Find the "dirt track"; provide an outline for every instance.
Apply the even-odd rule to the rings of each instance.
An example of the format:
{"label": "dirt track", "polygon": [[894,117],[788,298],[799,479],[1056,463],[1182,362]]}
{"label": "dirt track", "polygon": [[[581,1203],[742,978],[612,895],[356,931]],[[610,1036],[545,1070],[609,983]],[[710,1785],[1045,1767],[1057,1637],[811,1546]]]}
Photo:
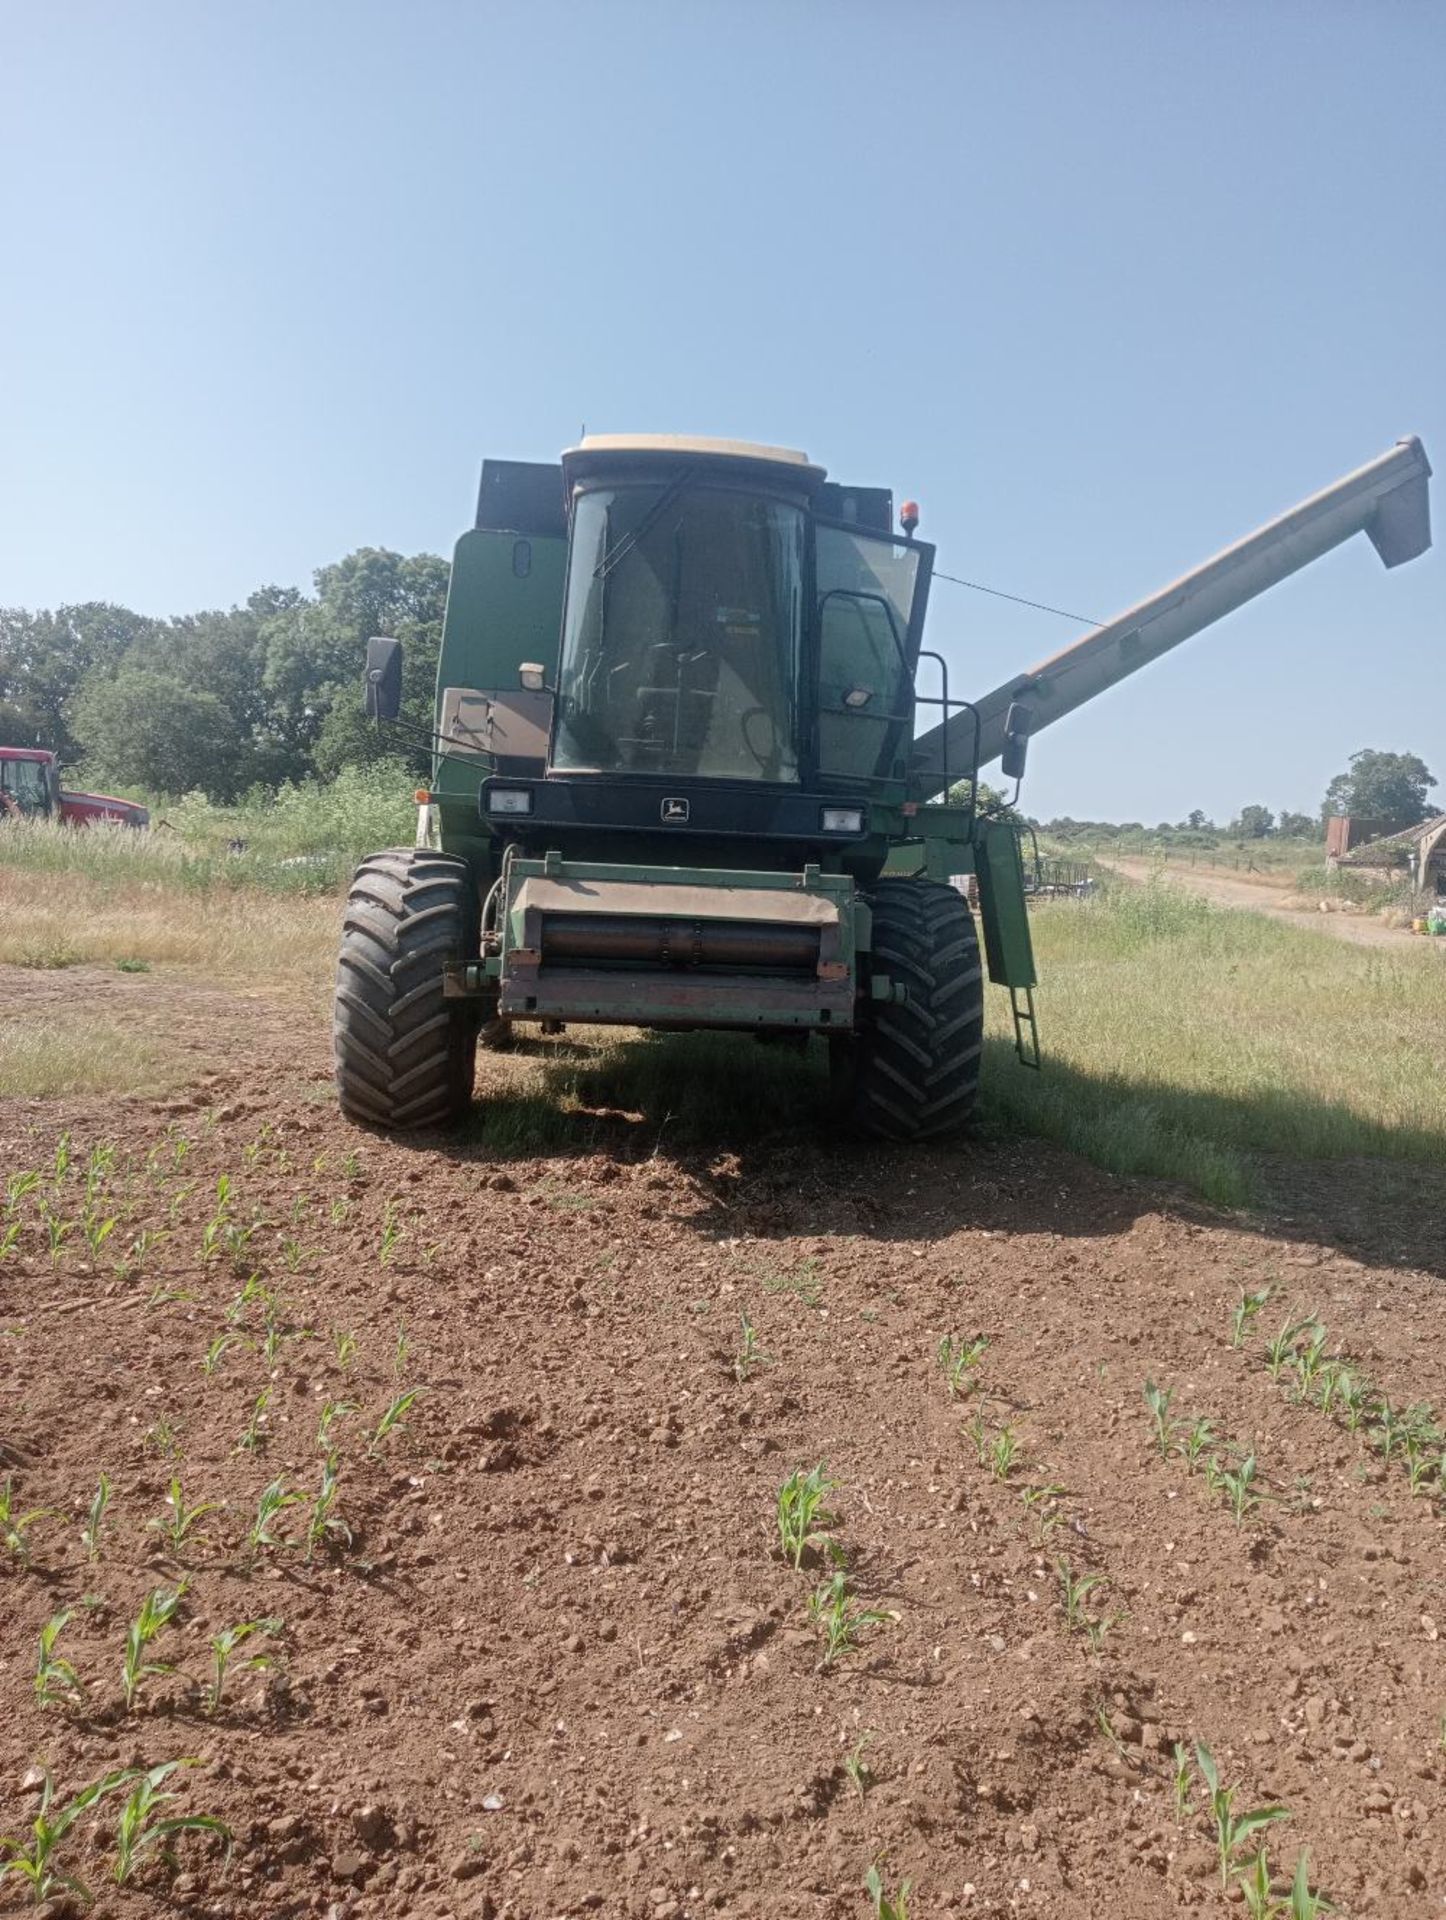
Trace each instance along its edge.
{"label": "dirt track", "polygon": [[[1204,1739],[1246,1805],[1290,1806],[1271,1856],[1290,1868],[1300,1847],[1346,1914],[1438,1911],[1446,1880],[1442,1506],[1262,1363],[1262,1335],[1306,1307],[1398,1406],[1443,1394],[1440,1215],[1410,1171],[1280,1175],[1281,1219],[1256,1229],[1029,1144],[906,1154],[760,1134],[699,1160],[665,1155],[649,1115],[597,1116],[578,1148],[507,1160],[456,1140],[387,1141],[345,1128],[329,1101],[325,1035],[312,1017],[163,978],[68,974],[90,1004],[175,1033],[193,1050],[195,1089],[168,1101],[11,1102],[0,1114],[5,1169],[50,1166],[63,1127],[77,1156],[52,1210],[80,1216],[85,1155],[96,1141],[122,1148],[101,1190],[123,1218],[98,1261],[75,1232],[53,1265],[30,1200],[18,1254],[1,1265],[0,1438],[16,1466],[17,1505],[66,1515],[34,1527],[31,1561],[1,1565],[0,1832],[34,1815],[20,1778],[39,1762],[69,1791],[116,1764],[200,1755],[184,1803],[227,1818],[238,1842],[227,1874],[212,1842],[182,1841],[178,1879],[158,1863],[98,1903],[104,1914],[519,1916],[863,1915],[866,1868],[916,1881],[911,1915],[1145,1916],[1227,1912],[1198,1805],[1176,1824],[1171,1744]],[[797,1573],[778,1555],[773,1501],[784,1476],[827,1461],[836,1537],[861,1605],[888,1615],[828,1669],[804,1602],[827,1571],[812,1554]],[[1141,1391],[1149,1376],[1258,1457],[1265,1499],[1238,1526],[1181,1455],[1158,1453]],[[356,1402],[336,1423],[346,1544],[245,1547],[262,1487],[316,1490],[322,1403]],[[187,1575],[184,1623],[154,1649],[170,1665],[123,1715],[116,1683],[125,1624],[147,1590]],[[277,1670],[236,1676],[221,1711],[203,1710],[208,1638],[225,1624],[282,1617]],[[60,1645],[86,1682],[82,1704],[42,1709],[30,1696],[37,1633],[72,1606]],[[942,1335],[986,1335],[979,1396],[950,1399],[935,1354]],[[1084,1608],[1104,1629],[1097,1651],[1063,1619],[1058,1562],[1104,1576]],[[173,1473],[189,1502],[224,1501],[175,1553],[154,1530]],[[201,1256],[221,1173],[234,1179],[235,1255]],[[1244,1287],[1279,1290],[1243,1351],[1228,1345],[1229,1313]],[[100,1469],[115,1482],[98,1562],[89,1565],[78,1536]],[[1007,1427],[1020,1452],[1002,1474],[981,1463],[967,1428],[980,1407],[986,1448]],[[398,1385],[423,1389],[398,1431],[366,1444]],[[146,1226],[165,1235],[128,1279],[110,1257]],[[82,1824],[72,1864],[98,1884],[107,1867]],[[742,1313],[768,1360],[735,1377]],[[252,1270],[275,1297],[225,1316]],[[45,975],[6,974],[10,1000],[53,990]],[[489,1062],[485,1084],[505,1099],[515,1063]],[[863,1794],[841,1765],[865,1736]],[[278,1543],[304,1531],[302,1505],[275,1523]],[[249,1451],[237,1445],[262,1391],[270,1391]],[[209,1376],[207,1347],[236,1333]],[[332,1335],[358,1338],[349,1370]]]}
{"label": "dirt track", "polygon": [[1446,956],[1446,941],[1423,939],[1404,930],[1388,927],[1375,915],[1307,909],[1300,904],[1302,896],[1282,878],[1263,875],[1237,877],[1212,870],[1189,866],[1173,867],[1141,858],[1113,857],[1100,863],[1140,883],[1157,877],[1174,886],[1220,905],[1257,911],[1306,930],[1325,933],[1349,943],[1397,950],[1430,948]]}

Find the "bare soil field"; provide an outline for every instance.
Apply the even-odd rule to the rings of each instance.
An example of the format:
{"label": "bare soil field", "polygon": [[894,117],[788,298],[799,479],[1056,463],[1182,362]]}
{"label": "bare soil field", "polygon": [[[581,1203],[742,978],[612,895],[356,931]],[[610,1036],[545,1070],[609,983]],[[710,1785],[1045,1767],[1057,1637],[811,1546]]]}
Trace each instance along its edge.
{"label": "bare soil field", "polygon": [[[656,1113],[592,1113],[568,1146],[508,1156],[472,1137],[389,1140],[345,1127],[331,1102],[326,1030],[315,1011],[155,976],[72,968],[62,975],[0,970],[8,1015],[70,1003],[169,1050],[168,1093],[5,1102],[0,1274],[0,1464],[14,1495],[0,1538],[0,1832],[29,1843],[47,1769],[60,1804],[111,1770],[190,1758],[163,1813],[216,1815],[233,1835],[177,1834],[116,1885],[114,1829],[129,1782],[77,1817],[54,1856],[105,1915],[412,1916],[865,1916],[870,1865],[911,1914],[1069,1919],[1244,1912],[1223,1878],[1193,1746],[1208,1747],[1235,1810],[1289,1809],[1233,1856],[1242,1870],[1262,1837],[1282,1879],[1308,1848],[1310,1877],[1346,1914],[1421,1915],[1446,1905],[1446,1574],[1439,1450],[1417,1408],[1443,1396],[1442,1195],[1428,1168],[1276,1168],[1269,1220],[1217,1215],[1162,1186],[1118,1181],[1040,1143],[991,1141],[942,1152],[866,1149],[768,1125],[703,1155],[667,1149]],[[822,1465],[831,1486],[797,1555],[783,1552],[775,1512],[784,1481]],[[125,1637],[148,1594],[181,1590],[174,1616],[145,1648],[125,1702]],[[549,1045],[484,1062],[482,1090],[505,1102]],[[41,1629],[68,1613],[52,1649],[74,1669],[35,1684]],[[217,1699],[215,1637],[257,1621],[236,1649]],[[1232,1310],[1267,1286],[1273,1294],[1232,1345]],[[24,1887],[0,1880],[0,1912],[20,1911]],[[110,1504],[85,1538],[101,1473]]]}

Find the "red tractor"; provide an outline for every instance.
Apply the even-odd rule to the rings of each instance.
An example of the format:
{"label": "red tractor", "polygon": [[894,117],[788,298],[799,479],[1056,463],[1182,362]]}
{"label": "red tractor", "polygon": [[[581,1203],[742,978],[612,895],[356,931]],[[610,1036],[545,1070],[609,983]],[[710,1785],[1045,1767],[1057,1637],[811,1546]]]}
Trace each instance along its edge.
{"label": "red tractor", "polygon": [[107,822],[142,828],[149,825],[149,810],[142,805],[115,797],[62,789],[57,757],[48,750],[0,746],[0,822],[11,819],[53,819],[70,826],[82,827]]}

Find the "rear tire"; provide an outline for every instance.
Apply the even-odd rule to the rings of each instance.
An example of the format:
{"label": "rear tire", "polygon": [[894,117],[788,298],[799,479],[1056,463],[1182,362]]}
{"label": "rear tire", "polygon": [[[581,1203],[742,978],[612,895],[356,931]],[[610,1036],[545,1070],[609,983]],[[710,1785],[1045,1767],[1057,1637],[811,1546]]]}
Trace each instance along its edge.
{"label": "rear tire", "polygon": [[478,1023],[476,1003],[443,995],[445,968],[476,959],[479,938],[476,894],[466,862],[422,848],[398,848],[370,855],[358,868],[347,900],[337,971],[333,1020],[335,1076],[341,1110],[351,1120],[393,1130],[449,1125],[465,1114],[472,1098]]}
{"label": "rear tire", "polygon": [[908,990],[906,1001],[867,1000],[864,1025],[845,1055],[840,1048],[834,1071],[842,1070],[841,1104],[853,1128],[867,1135],[901,1141],[933,1139],[960,1131],[969,1123],[977,1102],[983,1046],[983,977],[974,920],[962,895],[948,885],[910,878],[878,880],[868,895],[873,917],[872,973]]}

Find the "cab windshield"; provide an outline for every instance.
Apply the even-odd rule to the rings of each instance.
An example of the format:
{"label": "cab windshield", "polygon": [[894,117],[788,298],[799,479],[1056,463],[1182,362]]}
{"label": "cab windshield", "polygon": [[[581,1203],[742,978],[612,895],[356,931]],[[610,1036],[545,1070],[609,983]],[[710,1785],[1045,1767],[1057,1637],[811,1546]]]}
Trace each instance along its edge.
{"label": "cab windshield", "polygon": [[46,768],[43,762],[25,759],[0,759],[0,809],[30,816],[48,814],[49,802]]}
{"label": "cab windshield", "polygon": [[803,511],[782,501],[678,481],[597,489],[581,494],[574,509],[553,765],[563,771],[622,772],[786,782],[798,781],[796,714],[803,606],[805,532]]}

